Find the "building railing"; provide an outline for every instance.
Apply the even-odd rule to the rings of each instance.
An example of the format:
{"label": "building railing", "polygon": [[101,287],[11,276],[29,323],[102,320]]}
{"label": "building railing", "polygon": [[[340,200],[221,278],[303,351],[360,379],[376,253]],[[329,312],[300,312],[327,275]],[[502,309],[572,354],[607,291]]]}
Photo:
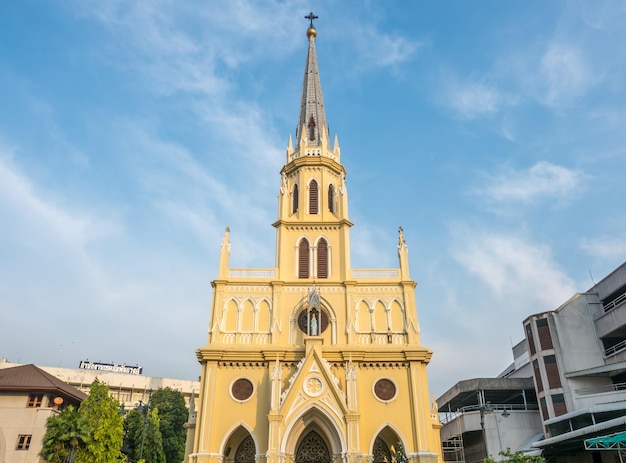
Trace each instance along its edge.
{"label": "building railing", "polygon": [[626,340],[624,340],[606,349],[605,350],[605,358],[607,358],[613,356],[622,351],[626,349]]}
{"label": "building railing", "polygon": [[606,313],[616,308],[622,304],[626,302],[626,292],[619,296],[615,299],[608,303],[604,304],[603,305],[604,312]]}
{"label": "building railing", "polygon": [[352,269],[352,277],[356,279],[393,278],[399,278],[399,269]]}
{"label": "building railing", "polygon": [[[356,279],[395,279],[399,278],[399,269],[354,269],[352,272],[352,277]],[[229,277],[234,278],[248,278],[252,279],[265,278],[276,278],[276,269],[272,268],[249,269],[241,268],[233,268],[229,270]]]}
{"label": "building railing", "polygon": [[259,344],[263,345],[271,343],[271,335],[268,333],[222,333],[220,339],[222,344],[235,344],[239,345],[242,344]]}
{"label": "building railing", "polygon": [[[440,410],[438,411],[441,424],[446,424],[468,413],[475,412],[480,413],[481,405],[469,405],[452,412]],[[521,411],[538,410],[538,404],[533,403],[521,404],[496,404],[490,403],[491,412],[496,412],[501,410],[514,411],[514,410]]]}
{"label": "building railing", "polygon": [[575,392],[576,394],[581,396],[588,395],[610,392],[622,391],[626,390],[626,383],[618,383],[601,386],[592,387],[590,388],[576,389]]}
{"label": "building railing", "polygon": [[229,277],[234,278],[248,278],[252,279],[275,278],[276,273],[276,269],[271,268],[251,269],[244,269],[234,268],[229,270]]}
{"label": "building railing", "polygon": [[402,344],[406,343],[406,335],[403,333],[363,333],[358,335],[358,343],[362,345],[369,345],[376,344],[380,345],[391,344]]}

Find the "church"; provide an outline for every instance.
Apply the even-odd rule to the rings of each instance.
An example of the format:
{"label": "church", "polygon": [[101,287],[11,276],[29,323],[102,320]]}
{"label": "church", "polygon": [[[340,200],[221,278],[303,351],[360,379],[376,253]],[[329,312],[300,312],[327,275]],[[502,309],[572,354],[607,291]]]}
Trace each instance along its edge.
{"label": "church", "polygon": [[442,462],[438,410],[429,395],[426,369],[433,352],[421,345],[414,290],[417,284],[410,277],[407,245],[400,227],[397,247],[398,268],[352,269],[350,262],[350,227],[346,175],[337,138],[330,139],[315,46],[317,34],[312,13],[305,17],[311,22],[306,32],[308,43],[300,109],[295,138],[289,138],[278,187],[278,219],[272,224],[276,230],[276,259],[274,268],[241,269],[229,267],[230,240],[228,227],[221,244],[218,277],[212,282],[213,296],[207,345],[195,351],[202,370],[195,417],[188,425],[193,439],[188,442],[186,463],[403,463]]}

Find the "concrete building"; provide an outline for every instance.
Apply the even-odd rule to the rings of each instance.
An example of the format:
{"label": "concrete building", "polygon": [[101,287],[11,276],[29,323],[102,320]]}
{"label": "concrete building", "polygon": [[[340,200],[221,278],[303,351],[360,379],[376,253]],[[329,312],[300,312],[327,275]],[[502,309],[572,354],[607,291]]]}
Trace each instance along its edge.
{"label": "concrete building", "polygon": [[87,395],[34,365],[21,365],[0,369],[0,463],[36,463],[45,461],[39,457],[42,446],[42,441],[46,431],[46,420],[70,404],[77,408]]}
{"label": "concrete building", "polygon": [[350,262],[350,227],[346,175],[337,138],[331,144],[320,80],[315,46],[317,34],[311,12],[301,105],[295,140],[289,139],[278,191],[278,217],[273,225],[276,229],[276,259],[274,268],[231,269],[228,262],[231,245],[228,228],[222,242],[218,277],[212,283],[214,291],[208,343],[196,352],[202,366],[201,385],[196,415],[193,449],[187,460],[196,463],[302,463],[389,463],[402,447],[410,463],[440,462],[439,420],[428,391],[426,367],[433,353],[420,344],[414,289],[417,284],[410,278],[407,245],[401,228],[397,246],[399,267],[387,269],[352,269]]}
{"label": "concrete building", "polygon": [[585,292],[576,294],[556,310],[531,315],[523,322],[532,365],[532,374],[539,402],[546,438],[534,443],[535,447],[543,450],[543,455],[553,462],[598,462],[614,461],[615,453],[585,450],[583,441],[590,438],[626,430],[626,262]]}
{"label": "concrete building", "polygon": [[[626,423],[626,262],[585,292],[576,294],[555,310],[534,314],[524,320],[525,339],[513,348],[515,362],[497,378],[461,381],[437,399],[443,428],[441,432],[445,461],[479,462],[485,454],[496,458],[500,449],[520,450],[541,455],[550,463],[602,463],[618,461],[616,439],[624,439],[618,444],[626,448]],[[602,437],[610,435],[606,446],[602,446]],[[593,445],[584,446],[587,439],[593,439]],[[502,414],[506,409],[506,419]]]}
{"label": "concrete building", "polygon": [[487,456],[499,460],[501,451],[509,449],[537,456],[541,452],[531,447],[531,443],[543,437],[537,399],[531,374],[526,342],[522,341],[513,348],[514,362],[496,378],[479,378],[461,381],[454,386],[437,399],[439,414],[443,426],[441,433],[444,460],[450,462],[479,463]]}
{"label": "concrete building", "polygon": [[[121,403],[127,409],[136,407],[139,402],[148,403],[151,394],[158,389],[167,387],[179,391],[183,394],[187,405],[189,404],[191,397],[198,394],[200,385],[199,381],[154,377],[137,374],[132,374],[110,371],[102,371],[93,369],[75,368],[77,369],[43,366],[37,367],[88,395],[92,382],[97,378],[108,386],[110,395]],[[22,364],[9,362],[6,358],[0,358],[0,370],[19,366]]]}

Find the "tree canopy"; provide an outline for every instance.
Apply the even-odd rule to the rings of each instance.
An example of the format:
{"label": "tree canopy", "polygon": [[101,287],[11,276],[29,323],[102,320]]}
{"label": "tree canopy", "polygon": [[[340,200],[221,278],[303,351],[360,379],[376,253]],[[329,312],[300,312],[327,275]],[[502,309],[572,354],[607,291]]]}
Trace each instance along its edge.
{"label": "tree canopy", "polygon": [[46,424],[46,432],[43,439],[43,445],[40,455],[47,461],[51,463],[61,463],[71,458],[76,449],[83,446],[86,435],[86,430],[83,422],[79,419],[79,415],[77,409],[70,405],[59,413],[48,418]]}
{"label": "tree canopy", "polygon": [[123,421],[120,413],[121,407],[119,402],[109,396],[108,387],[97,379],[92,383],[89,395],[81,404],[77,411],[73,406],[69,406],[58,414],[49,418],[46,423],[46,432],[44,436],[41,456],[50,463],[61,463],[69,460],[78,463],[113,463],[125,460],[121,450],[123,438]]}
{"label": "tree canopy", "polygon": [[167,387],[159,389],[152,394],[150,402],[151,406],[158,409],[158,415],[160,423],[159,429],[162,437],[163,447],[167,463],[179,463],[184,460],[184,455],[186,435],[186,430],[184,426],[188,418],[188,411],[182,393]]}
{"label": "tree canopy", "polygon": [[[540,456],[531,456],[527,455],[522,452],[513,452],[509,449],[506,450],[499,453],[504,458],[498,461],[500,462],[511,463],[544,463],[545,459]],[[485,458],[483,463],[496,463],[496,460],[489,458]]]}
{"label": "tree canopy", "polygon": [[96,462],[109,463],[120,461],[123,457],[121,450],[123,439],[123,420],[120,413],[121,407],[118,401],[110,397],[107,386],[97,379],[92,383],[89,395],[81,404],[78,410],[79,418],[85,427],[85,433],[84,445],[77,449],[75,463],[92,463]]}

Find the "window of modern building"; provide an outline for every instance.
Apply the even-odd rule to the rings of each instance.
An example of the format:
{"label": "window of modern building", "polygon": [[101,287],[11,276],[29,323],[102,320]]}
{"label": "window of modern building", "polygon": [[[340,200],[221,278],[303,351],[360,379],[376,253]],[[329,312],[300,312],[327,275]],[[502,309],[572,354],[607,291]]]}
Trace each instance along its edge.
{"label": "window of modern building", "polygon": [[542,421],[548,420],[549,416],[547,407],[547,403],[545,397],[541,397],[539,401],[540,402],[540,406],[542,418]]}
{"label": "window of modern building", "polygon": [[299,189],[297,184],[295,184],[293,188],[292,199],[292,213],[296,213],[298,211],[299,205]]}
{"label": "window of modern building", "polygon": [[549,355],[544,357],[544,362],[546,371],[546,375],[548,380],[548,386],[552,389],[561,387],[561,383],[558,366],[555,355]]}
{"label": "window of modern building", "polygon": [[318,214],[318,206],[319,200],[318,185],[316,180],[312,180],[309,185],[309,214]]}
{"label": "window of modern building", "polygon": [[553,349],[553,344],[549,328],[548,321],[545,317],[542,319],[538,319],[536,323],[539,339],[540,345],[542,350]]}
{"label": "window of modern building", "polygon": [[30,408],[38,408],[42,406],[44,394],[30,394],[28,400],[27,407]]}
{"label": "window of modern building", "polygon": [[328,189],[328,208],[331,213],[335,213],[335,190],[333,185],[331,184]]}
{"label": "window of modern building", "polygon": [[536,359],[532,361],[533,367],[533,372],[535,379],[537,390],[537,392],[541,392],[543,391],[543,387],[539,365],[539,363],[537,359]]}
{"label": "window of modern building", "polygon": [[562,394],[555,394],[551,396],[554,410],[555,416],[560,416],[566,413],[567,413],[567,408],[565,402],[564,395]]}
{"label": "window of modern building", "polygon": [[303,238],[300,242],[298,248],[298,266],[299,264],[298,273],[298,278],[309,278],[309,242]]}
{"label": "window of modern building", "polygon": [[536,351],[534,340],[532,332],[532,328],[530,323],[529,323],[525,325],[525,329],[527,341],[531,355],[535,355]]}
{"label": "window of modern building", "polygon": [[28,450],[30,446],[32,435],[19,435],[17,441],[16,450]]}
{"label": "window of modern building", "polygon": [[328,278],[328,246],[326,240],[322,238],[318,243],[317,248],[317,278]]}

